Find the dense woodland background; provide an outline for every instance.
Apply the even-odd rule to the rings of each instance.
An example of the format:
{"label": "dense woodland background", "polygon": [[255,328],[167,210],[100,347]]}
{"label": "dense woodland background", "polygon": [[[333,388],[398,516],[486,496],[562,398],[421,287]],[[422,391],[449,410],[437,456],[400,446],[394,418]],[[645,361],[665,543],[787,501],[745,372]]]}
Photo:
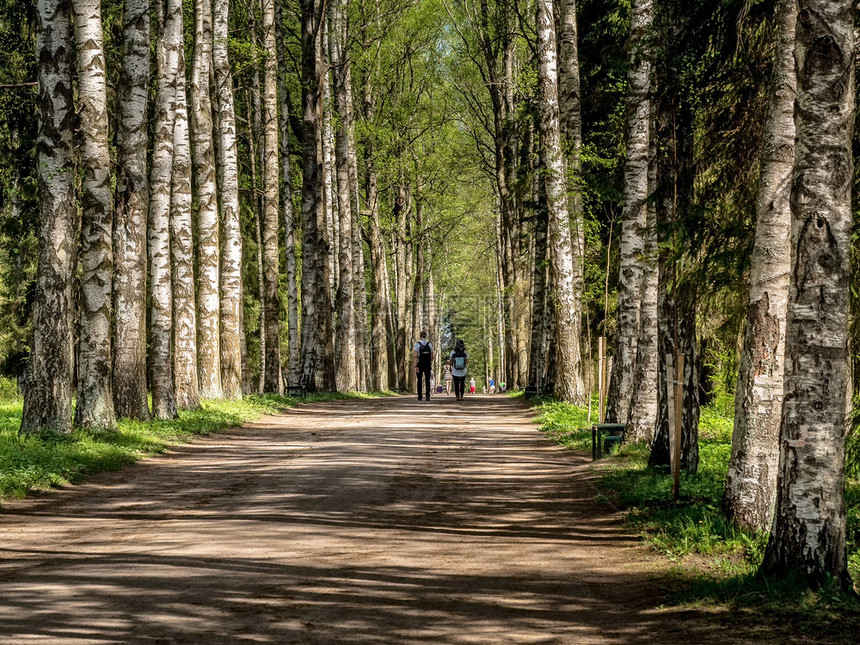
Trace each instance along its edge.
{"label": "dense woodland background", "polygon": [[[76,426],[109,429],[118,417],[170,417],[207,399],[289,390],[414,390],[410,347],[423,328],[443,355],[464,337],[479,387],[491,377],[515,390],[531,386],[574,404],[588,405],[596,390],[598,338],[605,337],[614,361],[607,413],[652,447],[652,466],[668,465],[671,418],[666,372],[684,355],[682,468],[696,472],[699,409],[711,405],[737,420],[746,416],[734,403],[750,310],[750,266],[755,263],[756,225],[767,169],[780,145],[769,131],[780,70],[793,66],[795,3],[782,0],[558,0],[300,0],[98,0],[40,1],[41,15],[78,15],[56,48],[52,71],[37,44],[37,2],[0,1],[0,367],[26,393],[40,333],[32,327],[40,302],[39,258],[46,213],[67,214],[67,233],[52,239],[68,244],[69,351],[67,400],[51,421],[44,399],[31,403],[42,411],[21,429],[72,429],[72,391],[77,390]],[[65,149],[71,190],[65,203],[46,210],[39,172],[39,117],[62,103],[43,81],[63,69],[69,67],[59,83],[71,101],[47,153]],[[768,492],[745,511],[742,491],[724,503],[741,525],[770,529],[778,468],[754,476]],[[860,378],[856,235],[850,236],[850,366],[855,398]],[[860,436],[854,423],[837,431],[844,446],[830,489],[860,476]],[[822,569],[845,579],[845,501],[841,510],[841,557],[806,570],[818,582]],[[103,69],[103,108],[91,104],[87,70]],[[103,49],[79,33],[87,18],[103,28]],[[851,204],[858,204],[856,172],[851,178]],[[776,570],[796,560],[774,556]],[[778,426],[781,408],[768,405]]]}

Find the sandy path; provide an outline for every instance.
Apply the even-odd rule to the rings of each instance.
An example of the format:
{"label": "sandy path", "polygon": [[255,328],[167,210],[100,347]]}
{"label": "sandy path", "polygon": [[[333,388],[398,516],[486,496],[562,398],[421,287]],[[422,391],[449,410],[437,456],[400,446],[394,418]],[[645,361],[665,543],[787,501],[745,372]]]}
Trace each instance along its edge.
{"label": "sandy path", "polygon": [[662,575],[646,550],[622,530],[619,516],[597,503],[585,460],[548,444],[520,403],[501,397],[472,397],[460,405],[442,395],[422,404],[409,397],[310,405],[181,447],[167,454],[57,493],[2,505],[0,524],[0,643],[454,643],[610,643],[738,642],[737,635],[720,628],[719,617],[693,611],[658,611]]}

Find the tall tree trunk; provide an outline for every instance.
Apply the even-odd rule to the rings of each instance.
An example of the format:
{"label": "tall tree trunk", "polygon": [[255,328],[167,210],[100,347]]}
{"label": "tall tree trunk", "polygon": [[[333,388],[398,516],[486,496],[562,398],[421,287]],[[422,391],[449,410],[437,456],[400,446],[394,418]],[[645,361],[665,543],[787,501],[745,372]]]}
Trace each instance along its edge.
{"label": "tall tree trunk", "polygon": [[287,385],[292,386],[299,386],[301,381],[301,366],[298,292],[296,254],[296,224],[293,203],[293,186],[291,174],[290,122],[291,116],[291,107],[287,82],[287,55],[283,31],[283,8],[284,0],[277,0],[275,5],[276,13],[276,31],[278,47],[278,84],[280,111],[281,190],[281,210],[283,214],[284,224],[288,308],[288,366]]}
{"label": "tall tree trunk", "polygon": [[539,100],[541,145],[546,167],[544,178],[546,183],[548,218],[548,236],[551,260],[550,291],[556,319],[555,348],[557,362],[555,392],[563,401],[578,402],[581,398],[577,386],[575,355],[577,356],[574,318],[575,304],[571,230],[569,225],[563,160],[561,150],[559,124],[558,77],[555,26],[552,0],[537,0],[537,22],[540,101]]}
{"label": "tall tree trunk", "polygon": [[329,48],[333,77],[334,106],[338,117],[335,132],[336,183],[339,243],[338,248],[338,260],[339,274],[337,294],[336,365],[336,386],[339,392],[360,389],[358,384],[354,286],[355,288],[353,254],[354,248],[350,172],[350,139],[348,129],[351,98],[347,93],[346,72],[350,64],[347,51],[348,35],[346,4],[345,0],[335,0],[330,4]]}
{"label": "tall tree trunk", "polygon": [[[408,390],[410,381],[409,374],[411,351],[407,352],[408,339],[409,313],[408,301],[409,295],[406,230],[408,220],[409,198],[402,168],[400,172],[400,179],[394,206],[394,217],[396,228],[394,235],[395,265],[395,286],[397,333],[396,342],[398,382],[400,390]],[[398,157],[402,160],[403,156],[402,149]]]}
{"label": "tall tree trunk", "polygon": [[386,391],[396,386],[396,379],[391,379],[392,366],[393,361],[390,356],[391,344],[395,337],[390,317],[389,284],[386,251],[380,224],[379,199],[377,188],[377,179],[374,160],[374,149],[369,142],[365,145],[366,167],[366,195],[369,212],[368,220],[370,261],[373,286],[372,299],[371,355],[372,359],[372,386],[375,390]]}
{"label": "tall tree trunk", "polygon": [[78,426],[91,429],[113,429],[116,425],[111,384],[111,310],[113,265],[112,244],[112,206],[105,64],[100,0],[72,0],[77,48],[77,69],[80,104],[79,119],[83,173],[82,177],[80,260],[80,307],[81,311],[77,395],[75,422]]}
{"label": "tall tree trunk", "polygon": [[117,170],[113,245],[114,265],[113,395],[115,413],[119,418],[149,419],[146,379],[146,225],[149,191],[146,173],[147,163],[147,111],[150,75],[150,0],[125,0],[123,23],[123,60],[118,89],[117,148]]}
{"label": "tall tree trunk", "polygon": [[194,275],[194,239],[192,219],[192,189],[191,185],[192,163],[190,145],[184,48],[179,52],[175,86],[176,93],[170,226],[173,293],[173,365],[176,406],[180,409],[197,409],[200,405],[200,393],[198,375],[196,293]]}
{"label": "tall tree trunk", "polygon": [[743,347],[740,355],[732,449],[722,507],[729,518],[739,525],[759,531],[770,529],[775,498],[779,453],[779,429],[782,409],[785,331],[790,269],[790,240],[786,234],[791,226],[790,194],[794,155],[794,115],[796,78],[794,68],[794,53],[797,0],[781,0],[777,5],[777,34],[768,118],[765,125],[760,183],[758,192],[756,232],[751,264],[750,289]]}
{"label": "tall tree trunk", "polygon": [[[327,60],[323,62],[325,70],[324,77],[322,117],[322,164],[323,198],[325,217],[325,225],[324,229],[325,239],[326,271],[329,297],[332,303],[336,302],[339,271],[338,260],[338,245],[339,241],[337,231],[338,221],[335,167],[334,160],[333,100],[331,73],[330,65]],[[323,55],[327,57],[329,49],[328,30],[323,35]]]}
{"label": "tall tree trunk", "polygon": [[320,290],[326,298],[326,289],[323,247],[324,240],[320,220],[324,220],[324,210],[322,190],[322,108],[323,78],[321,6],[316,0],[301,0],[302,86],[303,129],[302,244],[302,384],[312,388],[316,381],[315,374],[321,354],[319,326],[324,312],[319,312]]}
{"label": "tall tree trunk", "polygon": [[559,80],[561,137],[568,151],[565,170],[568,189],[568,206],[571,230],[571,238],[573,305],[572,319],[574,343],[572,349],[573,375],[576,401],[581,404],[585,402],[587,397],[583,374],[582,353],[582,313],[584,289],[584,211],[582,193],[582,123],[578,48],[576,0],[562,0],[560,6],[561,31],[559,41],[560,76]]}
{"label": "tall tree trunk", "polygon": [[278,246],[279,218],[279,157],[278,148],[279,140],[277,110],[277,47],[276,42],[274,0],[262,0],[263,49],[267,54],[264,60],[263,89],[263,137],[264,155],[263,176],[264,200],[262,232],[264,267],[264,299],[265,321],[266,355],[263,392],[283,393],[281,369],[279,327],[280,302],[279,291],[279,250]]}
{"label": "tall tree trunk", "polygon": [[197,341],[199,389],[202,397],[210,399],[223,399],[221,377],[219,271],[219,228],[212,113],[212,102],[210,94],[213,48],[212,0],[195,0],[195,32],[191,84],[191,128],[195,184],[198,204],[197,227],[197,310],[198,318]]}
{"label": "tall tree trunk", "polygon": [[643,300],[646,225],[647,215],[650,116],[651,58],[649,41],[653,22],[653,0],[635,0],[632,9],[630,37],[628,41],[629,57],[627,80],[628,92],[626,110],[625,162],[618,290],[616,313],[617,323],[616,340],[606,413],[608,422],[628,423],[635,381],[641,305]]}
{"label": "tall tree trunk", "polygon": [[547,255],[547,212],[545,208],[539,206],[536,211],[534,219],[534,263],[531,336],[531,346],[529,366],[528,384],[537,387],[543,386],[542,379],[545,367],[544,341],[547,324],[546,317],[547,303],[546,299]]}
{"label": "tall tree trunk", "polygon": [[73,359],[73,288],[76,264],[76,213],[74,187],[73,134],[74,129],[73,76],[73,48],[71,26],[71,5],[69,0],[39,0],[37,4],[36,50],[38,59],[38,95],[39,117],[37,147],[40,214],[39,255],[33,315],[33,339],[27,367],[22,419],[20,429],[21,434],[34,434],[46,430],[68,433],[72,431]]}
{"label": "tall tree trunk", "polygon": [[150,356],[149,361],[153,416],[158,419],[177,418],[172,359],[173,307],[170,249],[171,190],[174,150],[174,133],[176,118],[176,72],[182,49],[182,3],[178,0],[170,0],[166,3],[156,2],[157,18],[156,44],[157,78],[156,118],[150,174],[150,201],[147,227],[149,266],[149,302]]}
{"label": "tall tree trunk", "polygon": [[778,483],[775,518],[761,570],[764,574],[783,577],[798,573],[812,586],[822,585],[830,578],[847,590],[852,588],[847,566],[844,484],[844,444],[851,384],[847,349],[848,343],[852,162],[851,135],[855,112],[853,72],[854,61],[853,4],[847,1],[799,0],[798,5],[795,57],[798,86],[795,120],[797,130],[794,178],[791,194],[792,224],[792,264],[784,354],[792,358],[785,363]]}
{"label": "tall tree trunk", "polygon": [[252,201],[251,201],[254,218],[255,250],[255,259],[257,278],[257,296],[259,304],[259,323],[258,327],[259,347],[259,372],[257,382],[257,392],[262,393],[264,384],[266,355],[266,313],[264,305],[265,299],[265,287],[262,234],[262,210],[257,169],[259,156],[257,142],[262,136],[262,105],[259,95],[259,77],[258,66],[255,64],[252,76],[251,100],[247,102],[249,133],[249,157]]}
{"label": "tall tree trunk", "polygon": [[229,11],[229,0],[214,0],[213,47],[213,63],[217,88],[219,152],[219,177],[221,200],[222,244],[220,271],[220,338],[221,384],[224,397],[228,399],[240,399],[242,395],[242,344],[244,336],[244,328],[242,322],[242,238],[240,220],[238,158],[233,80],[227,50]]}
{"label": "tall tree trunk", "polygon": [[[658,286],[659,276],[658,261],[659,257],[656,234],[656,208],[652,199],[646,206],[645,244],[643,261],[642,290],[639,319],[639,331],[637,346],[635,385],[632,396],[629,416],[627,438],[631,441],[643,441],[650,444],[654,436],[657,417],[658,385]],[[656,163],[657,145],[654,129],[653,114],[650,120],[649,148],[651,161],[648,167],[648,195],[654,193],[657,181]]]}

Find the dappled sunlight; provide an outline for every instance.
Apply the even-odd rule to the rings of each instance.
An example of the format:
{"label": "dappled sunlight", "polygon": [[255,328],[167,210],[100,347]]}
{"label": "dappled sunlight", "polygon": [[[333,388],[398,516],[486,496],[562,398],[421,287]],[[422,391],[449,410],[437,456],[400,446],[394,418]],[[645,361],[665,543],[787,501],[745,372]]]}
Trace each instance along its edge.
{"label": "dappled sunlight", "polygon": [[[324,643],[659,642],[666,611],[656,611],[660,596],[641,548],[623,529],[616,515],[596,505],[586,461],[546,443],[519,402],[501,397],[474,398],[452,408],[400,398],[377,401],[346,401],[303,407],[179,447],[162,456],[44,498],[11,503],[2,512],[0,628],[9,638],[59,642],[209,642]],[[688,625],[692,633],[712,627],[702,611]]]}

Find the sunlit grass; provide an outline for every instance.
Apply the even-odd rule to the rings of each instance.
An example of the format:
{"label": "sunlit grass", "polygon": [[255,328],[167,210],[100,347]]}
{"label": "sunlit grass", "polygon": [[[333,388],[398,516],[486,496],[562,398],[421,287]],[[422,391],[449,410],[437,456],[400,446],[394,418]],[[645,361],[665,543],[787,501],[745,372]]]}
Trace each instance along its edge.
{"label": "sunlit grass", "polygon": [[302,403],[350,398],[383,397],[384,393],[310,394],[305,400],[275,395],[251,395],[240,401],[204,401],[200,410],[180,412],[180,419],[148,422],[121,420],[115,433],[91,433],[78,430],[69,435],[18,436],[23,405],[20,400],[0,400],[0,499],[23,496],[31,490],[44,490],[73,483],[90,474],[118,469],[141,458],[161,452],[174,445],[227,428],[240,426],[263,415],[274,414]]}
{"label": "sunlit grass", "polygon": [[[671,478],[666,470],[647,468],[648,448],[641,444],[625,445],[615,457],[596,462],[595,466],[599,471],[602,494],[627,512],[627,522],[654,548],[677,562],[695,561],[700,583],[721,588],[723,595],[758,588],[754,575],[762,560],[768,537],[766,532],[757,533],[741,530],[726,520],[720,508],[730,456],[733,421],[730,404],[703,408],[701,412],[698,472],[692,475],[682,474],[680,501],[671,501]],[[534,406],[540,413],[537,419],[541,430],[555,442],[575,450],[591,451],[591,434],[586,409],[559,402],[539,401]],[[854,580],[860,580],[860,481],[848,478],[846,492],[849,568]]]}

